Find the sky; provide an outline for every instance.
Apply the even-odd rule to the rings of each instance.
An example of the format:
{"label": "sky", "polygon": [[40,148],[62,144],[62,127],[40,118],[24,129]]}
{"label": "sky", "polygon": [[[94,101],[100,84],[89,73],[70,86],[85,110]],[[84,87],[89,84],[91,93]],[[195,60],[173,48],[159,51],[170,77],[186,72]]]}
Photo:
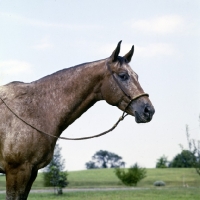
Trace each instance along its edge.
{"label": "sky", "polygon": [[[200,106],[200,1],[196,0],[156,0],[152,1],[144,0],[85,0],[81,1],[57,0],[38,0],[32,1],[14,0],[6,1],[0,0],[0,85],[15,81],[31,82],[56,71],[83,63],[103,59],[109,57],[119,41],[122,40],[120,55],[124,56],[135,44],[135,51],[130,65],[139,76],[139,81],[145,92],[149,94],[156,111],[152,121],[145,124],[137,124],[133,117],[129,116],[112,132],[102,137],[84,141],[58,141],[65,162],[66,171],[85,170],[85,163],[89,161],[97,150],[106,150],[122,156],[127,168],[137,162],[142,167],[151,168],[155,167],[157,159],[164,155],[171,161],[176,154],[181,152],[180,144],[188,148],[185,130],[185,125],[189,124],[189,133],[193,139],[200,140],[200,126],[199,122]],[[70,137],[82,137],[97,134],[111,128],[118,119],[122,113],[118,108],[108,105],[104,100],[97,103],[63,132],[61,136]]]}

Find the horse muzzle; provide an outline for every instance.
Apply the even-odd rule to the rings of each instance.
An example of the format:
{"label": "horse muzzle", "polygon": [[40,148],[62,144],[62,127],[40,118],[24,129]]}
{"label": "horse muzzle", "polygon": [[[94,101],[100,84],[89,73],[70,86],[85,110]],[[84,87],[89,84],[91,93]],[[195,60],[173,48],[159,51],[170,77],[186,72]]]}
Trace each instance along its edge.
{"label": "horse muzzle", "polygon": [[138,123],[146,123],[151,121],[153,116],[155,112],[155,110],[153,106],[148,104],[143,105],[145,106],[141,106],[135,110],[134,114],[135,116],[135,121]]}

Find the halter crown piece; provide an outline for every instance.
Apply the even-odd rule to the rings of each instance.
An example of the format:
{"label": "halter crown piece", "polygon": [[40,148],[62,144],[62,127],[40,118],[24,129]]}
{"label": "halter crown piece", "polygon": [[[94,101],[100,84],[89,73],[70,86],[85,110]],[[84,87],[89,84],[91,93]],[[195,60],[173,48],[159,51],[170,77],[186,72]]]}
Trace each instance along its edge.
{"label": "halter crown piece", "polygon": [[127,105],[122,115],[118,120],[113,126],[113,127],[108,130],[96,135],[91,136],[87,137],[76,138],[58,137],[45,132],[38,129],[32,125],[27,122],[18,115],[8,106],[4,100],[0,97],[0,99],[4,104],[10,112],[27,125],[37,131],[41,133],[57,139],[72,140],[82,140],[91,139],[97,137],[99,137],[108,133],[115,129],[120,122],[121,121],[129,114],[127,113],[126,112],[126,111],[130,104],[135,100],[143,96],[145,96],[149,97],[149,94],[145,93],[140,94],[134,97],[132,97],[127,93],[125,89],[116,78],[114,75],[114,73],[110,68],[110,67],[106,62],[106,65],[108,69],[112,75],[113,78],[119,87],[122,91],[130,100],[130,101]]}

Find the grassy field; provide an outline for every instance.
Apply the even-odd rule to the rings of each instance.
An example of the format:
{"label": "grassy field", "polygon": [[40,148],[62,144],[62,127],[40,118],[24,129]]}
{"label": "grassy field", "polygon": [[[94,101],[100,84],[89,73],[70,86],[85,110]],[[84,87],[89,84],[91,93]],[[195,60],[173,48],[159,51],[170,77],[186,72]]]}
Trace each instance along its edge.
{"label": "grassy field", "polygon": [[[175,200],[196,200],[200,198],[200,176],[196,173],[194,169],[186,168],[181,169],[171,168],[166,169],[147,169],[147,177],[139,183],[136,190],[128,190],[124,191],[120,190],[112,191],[94,191],[66,192],[62,195],[58,196],[52,193],[31,193],[28,199],[31,200],[52,200],[61,199],[76,200],[118,200],[132,200],[130,199],[139,200],[153,200],[157,199],[162,200],[166,200],[170,199]],[[67,188],[76,188],[80,189],[87,188],[126,188],[120,182],[115,175],[113,169],[98,169],[94,170],[88,170],[68,172],[69,174],[68,179],[70,183]],[[43,178],[40,172],[31,190],[44,189],[43,182]],[[161,180],[165,182],[167,186],[160,188],[156,188],[153,184],[156,180]],[[5,190],[5,176],[0,176],[0,190]],[[5,199],[5,194],[0,194],[0,199]],[[190,187],[183,187],[183,182],[189,186]]]}
{"label": "grassy field", "polygon": [[[199,188],[166,188],[164,189],[147,189],[123,191],[100,191],[90,192],[66,192],[62,195],[59,196],[51,193],[31,193],[29,196],[28,200],[62,200],[66,199],[71,200],[170,200],[195,200],[199,199],[200,195],[200,191]],[[0,199],[5,199],[5,194],[0,194]]]}
{"label": "grassy field", "polygon": [[[194,187],[200,187],[200,177],[196,172],[194,169],[188,168],[169,168],[165,169],[147,169],[147,177],[140,182],[138,183],[138,187],[154,187],[153,183],[158,180],[161,180],[165,182],[167,187],[181,187],[183,184],[183,179],[189,186]],[[87,170],[81,171],[69,172],[69,183],[70,181],[69,187],[124,187],[115,175],[113,169],[102,169],[98,170],[94,169],[96,170]]]}
{"label": "grassy field", "polygon": [[[194,169],[188,168],[169,168],[165,169],[147,169],[147,177],[140,182],[138,183],[138,187],[146,188],[150,188],[154,187],[153,184],[155,181],[160,180],[164,181],[166,183],[166,187],[182,187],[183,185],[183,180],[190,187],[200,187],[200,176],[198,176]],[[68,178],[69,182],[68,188],[84,188],[107,187],[125,187],[123,186],[115,175],[113,169],[97,169],[93,170],[89,170],[77,171],[68,172],[69,174]],[[32,189],[44,188],[43,183],[43,178],[42,173],[39,173],[39,174],[36,180],[33,185]],[[5,190],[5,176],[0,176],[0,190]]]}

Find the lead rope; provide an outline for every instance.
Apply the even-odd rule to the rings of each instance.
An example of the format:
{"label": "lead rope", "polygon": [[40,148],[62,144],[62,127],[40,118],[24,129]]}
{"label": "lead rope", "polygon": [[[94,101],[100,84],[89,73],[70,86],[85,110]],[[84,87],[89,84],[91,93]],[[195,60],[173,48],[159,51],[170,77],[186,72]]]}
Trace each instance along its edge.
{"label": "lead rope", "polygon": [[75,138],[59,137],[55,136],[45,132],[38,129],[32,125],[28,123],[14,112],[6,103],[0,96],[0,98],[1,100],[10,112],[27,125],[37,131],[41,133],[49,136],[54,138],[68,140],[84,140],[93,138],[98,137],[99,137],[108,133],[115,129],[120,122],[121,121],[129,114],[125,114],[125,110],[122,115],[118,120],[113,126],[113,127],[108,130],[96,135],[91,136],[87,137]]}

